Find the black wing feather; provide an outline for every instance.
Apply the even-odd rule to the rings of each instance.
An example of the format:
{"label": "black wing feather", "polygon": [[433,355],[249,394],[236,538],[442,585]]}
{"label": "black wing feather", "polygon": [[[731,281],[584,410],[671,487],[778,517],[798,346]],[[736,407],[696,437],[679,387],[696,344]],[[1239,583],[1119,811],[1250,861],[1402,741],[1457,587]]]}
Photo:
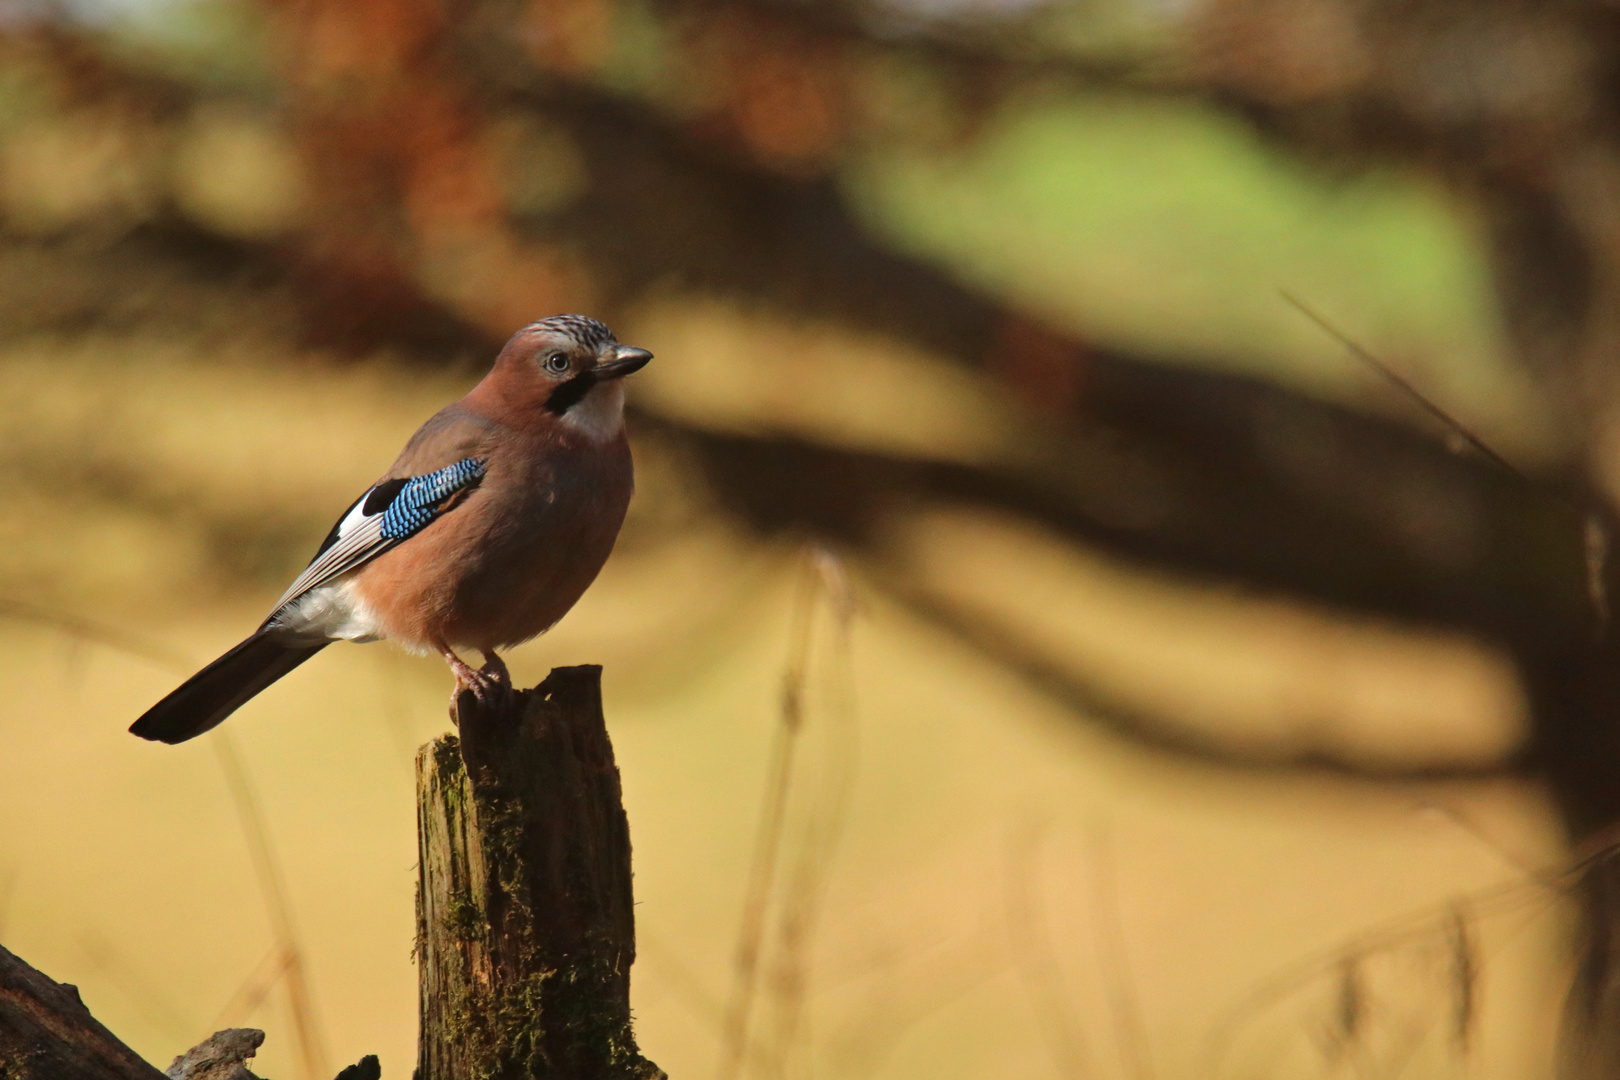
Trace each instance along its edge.
{"label": "black wing feather", "polygon": [[142,715],[129,730],[140,738],[176,744],[208,731],[264,689],[322,649],[329,642],[297,640],[276,632],[275,619],[297,597],[359,566],[419,531],[481,483],[486,460],[467,458],[426,475],[384,480],[353,502],[326,537],[312,561],[278,603],[276,609],[256,633],[197,673]]}

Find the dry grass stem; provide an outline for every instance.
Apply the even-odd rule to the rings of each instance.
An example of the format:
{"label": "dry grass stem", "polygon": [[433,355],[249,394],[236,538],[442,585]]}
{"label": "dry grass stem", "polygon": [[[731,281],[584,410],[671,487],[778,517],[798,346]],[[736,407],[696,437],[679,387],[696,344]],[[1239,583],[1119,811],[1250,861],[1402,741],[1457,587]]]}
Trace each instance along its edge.
{"label": "dry grass stem", "polygon": [[[774,732],[759,828],[752,857],[722,1036],[720,1080],[736,1080],[755,1059],[764,1077],[783,1077],[800,1032],[808,975],[807,953],[813,933],[824,876],[844,823],[853,783],[854,719],[848,630],[856,607],[841,560],[825,548],[814,546],[807,550],[793,604],[788,652],[783,674],[780,719]],[[808,698],[818,612],[824,605],[833,615],[834,649],[829,696],[832,716],[827,757],[787,884],[778,892],[791,802],[809,708]],[[754,1037],[753,1020],[763,974],[769,974],[767,991],[773,1006],[768,1037]],[[774,900],[779,909],[774,935],[769,934]]]}
{"label": "dry grass stem", "polygon": [[[250,855],[276,943],[275,951],[285,958],[277,971],[285,975],[291,1016],[303,1080],[324,1080],[327,1070],[327,1053],[302,961],[302,953],[280,865],[270,843],[264,818],[244,765],[227,732],[215,730],[209,739],[225,778]],[[188,676],[200,666],[191,658],[120,630],[11,599],[0,599],[0,617],[50,628],[74,641],[94,643],[150,662],[181,677]]]}
{"label": "dry grass stem", "polygon": [[[1397,1075],[1427,1045],[1435,1044],[1435,1032],[1444,1032],[1443,1052],[1454,1068],[1467,1067],[1480,1034],[1487,951],[1482,941],[1484,920],[1492,920],[1498,942],[1508,941],[1550,904],[1567,898],[1589,873],[1620,853],[1612,844],[1564,866],[1539,870],[1361,933],[1256,985],[1213,1030],[1208,1043],[1209,1073],[1226,1076],[1239,1043],[1259,1038],[1268,1020],[1296,1014],[1308,1041],[1316,1047],[1322,1067],[1332,1070],[1350,1061],[1356,1074]],[[1242,1075],[1285,1075],[1254,1067],[1252,1060],[1242,1068]],[[1374,967],[1381,971],[1379,989],[1374,989]]]}
{"label": "dry grass stem", "polygon": [[163,1032],[177,1043],[182,1043],[193,1035],[192,1027],[170,1000],[167,990],[149,979],[125,957],[115,944],[94,930],[79,934],[79,944],[92,968],[107,977],[137,1009],[142,1018],[150,1025]]}
{"label": "dry grass stem", "polygon": [[1154,1074],[1151,1052],[1140,1003],[1125,948],[1111,835],[1105,823],[1098,823],[1091,830],[1088,837],[1090,851],[1092,896],[1091,900],[1096,949],[1125,1074],[1132,1080],[1153,1080]]}
{"label": "dry grass stem", "polygon": [[254,967],[222,1007],[208,1026],[210,1031],[242,1026],[247,1019],[263,1004],[286,971],[289,957],[284,948],[277,944],[270,949]]}
{"label": "dry grass stem", "polygon": [[305,1080],[323,1080],[327,1071],[327,1055],[303,966],[302,953],[281,868],[271,845],[261,809],[235,745],[227,732],[217,729],[208,736],[224,772],[257,875],[276,941],[287,957],[283,969],[300,1064]]}
{"label": "dry grass stem", "polygon": [[[810,556],[818,591],[831,614],[831,656],[824,679],[826,751],[820,772],[820,784],[808,815],[794,868],[784,887],[782,909],[778,922],[772,981],[774,1013],[762,1075],[773,1080],[786,1075],[790,1058],[800,1035],[809,980],[808,955],[814,936],[827,874],[846,822],[854,784],[858,734],[854,705],[851,630],[856,607],[846,570],[836,554],[817,546]],[[808,670],[813,634],[805,642],[804,666]]]}
{"label": "dry grass stem", "polygon": [[1058,1074],[1068,1080],[1076,1080],[1097,1075],[1083,1027],[1074,1005],[1074,997],[1066,985],[1046,925],[1046,917],[1034,886],[1044,825],[1031,822],[1008,845],[1004,876],[1005,916],[1012,957],[1034,1010],[1035,1020],[1046,1039]]}

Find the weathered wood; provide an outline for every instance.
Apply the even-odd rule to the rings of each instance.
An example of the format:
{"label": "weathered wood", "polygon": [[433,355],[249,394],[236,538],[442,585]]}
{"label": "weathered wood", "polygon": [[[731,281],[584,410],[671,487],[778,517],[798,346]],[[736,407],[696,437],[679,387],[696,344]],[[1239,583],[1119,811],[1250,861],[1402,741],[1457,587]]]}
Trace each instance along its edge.
{"label": "weathered wood", "polygon": [[254,1056],[266,1037],[262,1030],[248,1028],[232,1028],[219,1031],[174,1060],[164,1074],[170,1080],[259,1080],[245,1065]]}
{"label": "weathered wood", "polygon": [[0,1080],[164,1080],[164,1074],[149,1064],[92,1017],[74,986],[55,982],[0,946]]}
{"label": "weathered wood", "polygon": [[417,757],[420,870],[417,909],[421,1023],[417,1080],[650,1080],[665,1075],[639,1053],[633,1038],[629,1005],[629,973],[634,954],[630,843],[617,770],[601,710],[599,666],[556,668],[540,686],[487,707],[465,692],[455,704],[460,737],[446,736],[422,748]]}
{"label": "weathered wood", "polygon": [[339,1072],[335,1080],[381,1080],[381,1072],[379,1058],[375,1055],[366,1055],[358,1063],[348,1066]]}

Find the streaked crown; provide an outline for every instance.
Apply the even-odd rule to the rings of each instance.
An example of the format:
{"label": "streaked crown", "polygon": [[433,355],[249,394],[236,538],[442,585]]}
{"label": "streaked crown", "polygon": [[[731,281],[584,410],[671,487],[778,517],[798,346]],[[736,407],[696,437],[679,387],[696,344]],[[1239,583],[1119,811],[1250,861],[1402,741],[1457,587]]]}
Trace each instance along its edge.
{"label": "streaked crown", "polygon": [[543,331],[568,335],[581,345],[593,351],[600,350],[603,345],[616,340],[612,332],[601,322],[587,316],[575,314],[561,314],[538,320],[523,329],[527,331]]}

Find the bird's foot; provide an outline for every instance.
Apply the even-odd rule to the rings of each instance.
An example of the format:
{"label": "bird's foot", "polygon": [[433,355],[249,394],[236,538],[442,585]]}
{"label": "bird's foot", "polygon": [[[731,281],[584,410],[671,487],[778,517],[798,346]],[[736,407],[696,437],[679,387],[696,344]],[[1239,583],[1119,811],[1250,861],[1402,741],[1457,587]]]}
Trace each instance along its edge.
{"label": "bird's foot", "polygon": [[510,673],[504,661],[494,652],[481,650],[486,662],[479,672],[489,677],[508,689],[512,688],[512,681]]}
{"label": "bird's foot", "polygon": [[475,669],[446,649],[444,656],[454,675],[456,682],[450,700],[451,716],[456,716],[459,699],[464,692],[470,692],[479,704],[486,707],[502,703],[511,693],[510,677],[503,664],[496,660],[498,667],[493,669],[487,660],[484,669]]}

